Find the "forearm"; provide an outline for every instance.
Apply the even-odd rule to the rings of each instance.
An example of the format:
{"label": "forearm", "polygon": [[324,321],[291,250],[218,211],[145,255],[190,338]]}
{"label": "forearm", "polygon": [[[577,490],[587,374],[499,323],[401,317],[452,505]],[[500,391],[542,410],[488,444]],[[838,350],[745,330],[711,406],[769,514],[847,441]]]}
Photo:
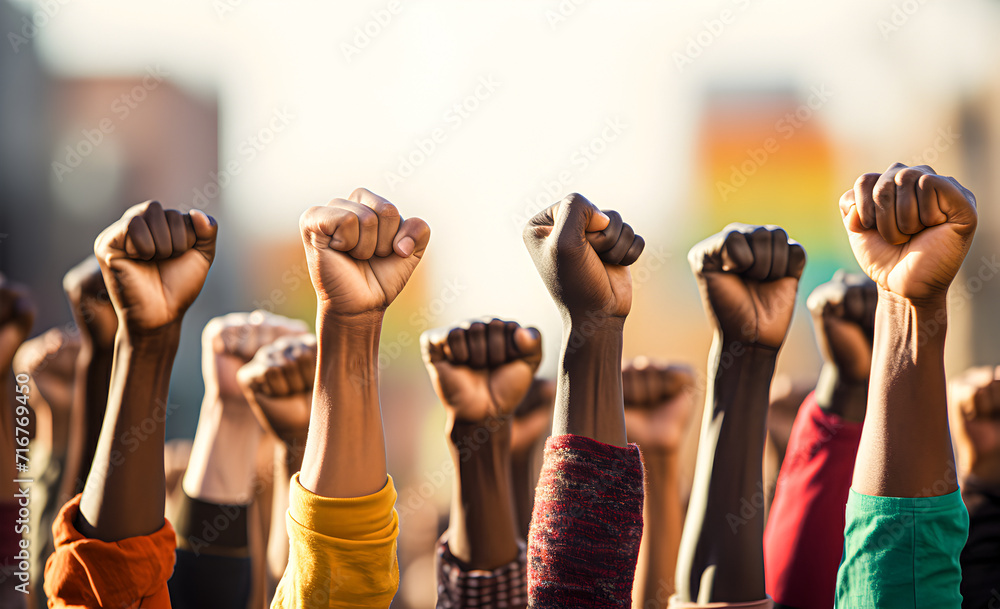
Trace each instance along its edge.
{"label": "forearm", "polygon": [[74,495],[82,489],[85,478],[91,467],[102,431],[108,397],[115,347],[96,346],[85,330],[81,330],[81,347],[77,357],[75,379],[67,446],[67,470],[63,480],[61,492],[68,497]]}
{"label": "forearm", "polygon": [[257,449],[262,432],[252,412],[241,398],[222,398],[208,390],[205,396],[188,466],[183,482],[184,492],[191,497],[215,504],[248,504],[252,501]]}
{"label": "forearm", "polygon": [[827,363],[823,366],[816,388],[816,400],[819,407],[828,413],[836,415],[849,422],[863,422],[865,417],[868,395],[868,378],[861,381],[851,381],[844,379],[835,365]]}
{"label": "forearm", "polygon": [[715,380],[707,395],[696,469],[678,561],[676,586],[682,600],[739,602],[760,600],[765,598],[762,546],[764,519],[761,463],[765,443],[769,388],[778,350],[723,339],[718,335],[713,345],[709,373]]}
{"label": "forearm", "polygon": [[322,497],[343,498],[369,496],[384,488],[387,481],[386,456],[378,389],[378,344],[381,326],[381,313],[345,319],[326,314],[321,310],[317,318],[318,353],[317,358],[317,374],[307,443],[299,479],[304,488]]}
{"label": "forearm", "polygon": [[180,327],[179,323],[154,335],[131,337],[121,330],[116,337],[115,352],[106,417],[95,457],[83,492],[77,529],[88,537],[109,541],[150,534],[162,528],[165,493],[163,452],[164,446],[164,429],[170,374],[179,339]]}
{"label": "forearm", "polygon": [[957,489],[954,460],[947,416],[944,353],[947,316],[944,301],[919,306],[880,289],[876,316],[872,374],[866,416],[856,463],[852,488],[860,494],[890,497],[912,497],[949,494]]}
{"label": "forearm", "polygon": [[646,477],[643,517],[643,531],[633,591],[633,606],[652,609],[653,607],[666,608],[669,596],[675,591],[674,581],[684,516],[679,487],[678,460],[676,453],[641,447]]}
{"label": "forearm", "polygon": [[[511,466],[510,457],[510,431],[508,422],[493,419],[479,422],[454,422],[449,432],[450,450],[456,473],[448,533],[450,552],[470,569],[491,570],[516,560],[519,552],[513,509],[513,500],[510,485]],[[488,432],[488,439],[483,443],[475,441],[478,429]]]}
{"label": "forearm", "polygon": [[[19,485],[12,480],[19,477],[16,467],[16,450],[17,446],[14,427],[16,402],[14,397],[15,393],[14,386],[11,382],[11,370],[1,370],[0,375],[0,412],[2,416],[0,423],[0,462],[2,466],[0,473],[0,492],[5,501],[11,501]],[[28,397],[30,405],[30,393]]]}
{"label": "forearm", "polygon": [[621,375],[622,341],[624,318],[612,318],[601,321],[591,320],[583,322],[568,321],[564,326],[553,423],[553,435],[571,434],[587,437],[611,445],[622,447],[627,445],[625,430]]}

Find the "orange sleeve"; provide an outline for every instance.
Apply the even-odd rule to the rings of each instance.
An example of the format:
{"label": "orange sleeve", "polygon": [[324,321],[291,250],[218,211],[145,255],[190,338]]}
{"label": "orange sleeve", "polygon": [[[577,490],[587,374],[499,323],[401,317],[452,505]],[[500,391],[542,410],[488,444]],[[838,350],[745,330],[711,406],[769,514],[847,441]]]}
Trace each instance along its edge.
{"label": "orange sleeve", "polygon": [[108,542],[87,538],[78,532],[74,525],[79,510],[80,494],[63,506],[53,524],[54,552],[46,562],[44,586],[50,608],[82,609],[96,607],[141,607],[145,609],[170,609],[167,582],[173,571],[175,556],[175,532],[167,520],[161,529],[149,535]]}

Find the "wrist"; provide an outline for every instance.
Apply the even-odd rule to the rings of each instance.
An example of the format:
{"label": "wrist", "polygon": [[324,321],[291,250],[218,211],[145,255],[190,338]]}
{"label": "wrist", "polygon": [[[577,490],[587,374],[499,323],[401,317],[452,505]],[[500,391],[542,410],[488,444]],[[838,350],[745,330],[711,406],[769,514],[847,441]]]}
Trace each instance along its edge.
{"label": "wrist", "polygon": [[322,326],[336,327],[352,333],[380,332],[385,310],[381,309],[371,310],[359,313],[347,313],[341,312],[328,302],[320,302],[317,312],[317,330]]}
{"label": "wrist", "polygon": [[450,414],[446,423],[446,437],[450,447],[458,452],[465,460],[482,450],[486,450],[495,455],[509,455],[511,431],[509,418],[491,417],[477,421],[456,420]]}
{"label": "wrist", "polygon": [[826,362],[821,370],[820,376],[815,390],[815,398],[818,406],[825,412],[836,415],[850,422],[862,422],[866,413],[869,379],[844,379],[836,365]]}
{"label": "wrist", "polygon": [[115,347],[124,347],[141,354],[164,354],[172,357],[176,352],[180,339],[180,320],[153,330],[139,332],[120,326],[115,336]]}
{"label": "wrist", "polygon": [[876,310],[876,334],[882,333],[900,340],[905,340],[913,350],[925,346],[943,349],[948,322],[947,305],[945,295],[930,298],[914,299],[901,296],[878,287],[878,302]]}

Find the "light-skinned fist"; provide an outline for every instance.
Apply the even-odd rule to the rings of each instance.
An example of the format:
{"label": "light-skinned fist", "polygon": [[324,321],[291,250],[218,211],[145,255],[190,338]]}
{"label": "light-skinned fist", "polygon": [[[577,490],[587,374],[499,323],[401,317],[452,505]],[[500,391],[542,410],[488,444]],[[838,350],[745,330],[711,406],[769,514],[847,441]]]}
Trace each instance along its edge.
{"label": "light-skinned fist", "polygon": [[654,362],[644,357],[639,357],[623,367],[622,372],[626,427],[629,441],[637,443],[643,450],[657,449],[671,454],[679,448],[694,407],[695,376],[692,368],[685,365],[666,365]]}
{"label": "light-skinned fist", "polygon": [[421,337],[423,358],[435,390],[447,410],[449,421],[481,421],[490,418],[509,418],[528,392],[542,357],[540,333],[536,329],[521,327],[518,322],[495,319],[479,321],[427,331]]}
{"label": "light-skinned fist", "polygon": [[862,175],[840,199],[840,208],[853,252],[863,271],[877,283],[880,289],[910,300],[942,302],[970,247],[977,224],[976,200],[973,194],[953,178],[938,175],[927,165],[909,167],[897,162],[882,174],[872,173]]}
{"label": "light-skinned fist", "polygon": [[430,237],[430,229],[424,221],[418,218],[403,219],[396,207],[385,199],[360,187],[346,199],[335,199],[325,206],[309,208],[300,218],[300,229],[312,282],[318,296],[321,310],[344,316],[383,312],[399,294],[425,253]]}
{"label": "light-skinned fist", "polygon": [[1000,366],[984,366],[971,368],[950,383],[948,388],[951,428],[959,460],[959,470],[965,475],[975,475],[981,483],[995,485],[1000,484]]}

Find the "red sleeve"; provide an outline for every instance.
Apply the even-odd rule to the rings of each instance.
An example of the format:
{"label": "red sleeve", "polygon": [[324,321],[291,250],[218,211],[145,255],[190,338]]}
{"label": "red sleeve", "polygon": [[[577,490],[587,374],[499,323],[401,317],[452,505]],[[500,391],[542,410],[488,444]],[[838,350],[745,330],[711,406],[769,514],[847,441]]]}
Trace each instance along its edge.
{"label": "red sleeve", "polygon": [[782,464],[764,535],[765,576],[767,592],[775,602],[803,609],[830,609],[834,604],[837,571],[843,552],[846,505],[862,428],[862,424],[843,421],[840,417],[825,412],[817,405],[814,394],[810,394],[801,407],[794,423],[785,458]]}
{"label": "red sleeve", "polygon": [[108,542],[88,538],[79,533],[73,524],[79,511],[80,494],[61,509],[53,524],[53,533],[55,550],[46,563],[44,588],[51,608],[81,609],[95,607],[141,607],[145,609],[170,609],[170,602],[166,584],[173,571],[175,556],[175,532],[167,520],[161,529],[149,535]]}

